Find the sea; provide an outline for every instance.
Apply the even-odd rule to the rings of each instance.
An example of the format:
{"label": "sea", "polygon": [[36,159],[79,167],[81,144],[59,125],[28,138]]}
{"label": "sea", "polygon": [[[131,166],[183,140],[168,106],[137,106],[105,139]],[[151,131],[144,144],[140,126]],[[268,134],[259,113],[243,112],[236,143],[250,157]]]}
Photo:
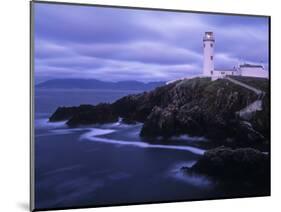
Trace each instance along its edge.
{"label": "sea", "polygon": [[166,202],[211,199],[223,197],[223,193],[215,188],[214,182],[203,176],[184,174],[180,167],[191,167],[206,150],[188,144],[204,140],[204,138],[196,138],[186,135],[172,138],[169,142],[161,142],[156,138],[155,142],[148,142],[140,138],[139,134],[143,123],[138,123],[130,125],[124,124],[120,118],[118,122],[100,125],[83,126],[75,128],[70,128],[63,122],[49,122],[48,117],[60,106],[78,106],[82,104],[97,104],[103,102],[110,103],[126,95],[141,92],[133,90],[102,90],[36,89],[34,98],[35,104],[35,139],[34,143],[35,157],[35,207],[39,209],[85,207],[96,207],[100,206]]}

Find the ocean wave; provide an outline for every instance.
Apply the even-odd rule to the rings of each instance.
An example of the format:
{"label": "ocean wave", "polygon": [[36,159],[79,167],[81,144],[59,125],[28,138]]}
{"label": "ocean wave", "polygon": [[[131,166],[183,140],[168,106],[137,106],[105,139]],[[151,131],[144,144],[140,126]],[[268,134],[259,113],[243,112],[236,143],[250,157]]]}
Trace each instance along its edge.
{"label": "ocean wave", "polygon": [[135,141],[128,141],[118,140],[101,137],[98,136],[109,134],[115,132],[115,130],[111,129],[104,129],[92,128],[90,131],[85,133],[80,136],[80,140],[91,140],[91,141],[107,143],[114,144],[132,146],[143,148],[151,148],[168,149],[175,150],[188,151],[194,154],[200,155],[204,155],[205,150],[199,148],[187,146],[172,145],[152,144],[143,142]]}
{"label": "ocean wave", "polygon": [[104,124],[101,124],[100,127],[110,129],[123,129],[137,127],[143,125],[143,124],[138,122],[134,124],[128,124],[124,123],[122,118],[119,117],[117,122]]}

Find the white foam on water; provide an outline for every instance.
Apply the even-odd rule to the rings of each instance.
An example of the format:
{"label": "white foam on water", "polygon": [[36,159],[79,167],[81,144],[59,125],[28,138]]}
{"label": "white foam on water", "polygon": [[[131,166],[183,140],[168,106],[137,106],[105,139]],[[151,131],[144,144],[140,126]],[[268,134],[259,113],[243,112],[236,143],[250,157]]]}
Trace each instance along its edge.
{"label": "white foam on water", "polygon": [[[99,136],[108,134],[112,133],[116,131],[116,129],[111,129],[89,128],[63,128],[66,127],[66,121],[58,122],[49,122],[47,118],[45,119],[37,119],[35,125],[37,129],[39,128],[50,129],[50,133],[40,134],[36,135],[36,137],[39,136],[47,136],[52,134],[61,135],[74,133],[78,131],[83,131],[88,130],[88,132],[84,133],[80,136],[80,140],[89,140],[97,142],[109,143],[111,144],[122,145],[133,146],[143,148],[149,148],[168,149],[186,151],[188,151],[194,154],[200,155],[204,155],[205,150],[199,148],[188,146],[172,145],[152,144],[144,142],[136,141],[126,141],[106,138],[100,137]],[[109,125],[114,126],[120,126],[124,124],[121,124],[122,119],[120,119],[115,123]]]}
{"label": "white foam on water", "polygon": [[76,132],[83,131],[87,130],[88,129],[78,128],[70,128],[68,129],[56,129],[50,130],[51,132],[58,135],[69,134]]}
{"label": "white foam on water", "polygon": [[180,180],[189,184],[191,184],[197,187],[209,187],[214,184],[206,177],[205,176],[192,174],[184,173],[181,170],[176,173],[175,177]]}
{"label": "white foam on water", "polygon": [[66,121],[54,122],[49,122],[48,118],[42,118],[44,119],[39,119],[35,120],[35,129],[43,129],[58,128],[66,126]]}
{"label": "white foam on water", "polygon": [[213,182],[205,176],[201,175],[193,174],[189,174],[185,172],[182,170],[180,169],[184,167],[190,168],[197,162],[194,160],[190,160],[192,161],[188,161],[176,164],[171,170],[168,175],[178,180],[192,185],[198,187],[204,188],[208,187],[208,188],[213,185]]}
{"label": "white foam on water", "polygon": [[105,129],[91,128],[89,132],[85,133],[82,135],[81,135],[80,139],[87,139],[92,140],[93,137],[103,135],[109,134],[116,131],[117,130],[109,129]]}
{"label": "white foam on water", "polygon": [[87,130],[87,127],[86,129],[82,128],[66,128],[58,129],[54,128],[56,129],[49,129],[47,133],[42,133],[40,134],[36,133],[35,137],[41,137],[53,135],[64,135],[71,134],[76,132],[83,131]]}
{"label": "white foam on water", "polygon": [[118,140],[106,138],[98,137],[99,136],[109,134],[113,132],[115,132],[115,130],[109,129],[101,129],[93,128],[88,132],[83,134],[80,138],[82,140],[89,140],[97,142],[101,142],[113,144],[122,145],[133,146],[143,148],[151,148],[168,149],[186,151],[188,151],[194,154],[200,155],[204,155],[205,150],[199,148],[187,146],[171,145],[151,144],[143,142],[135,141],[128,141]]}
{"label": "white foam on water", "polygon": [[142,124],[138,122],[134,124],[129,124],[123,123],[123,119],[119,117],[117,122],[104,124],[100,125],[101,127],[105,128],[109,128],[118,129],[131,128],[142,125]]}
{"label": "white foam on water", "polygon": [[190,168],[198,161],[194,160],[189,160],[191,161],[187,161],[180,163],[178,163],[173,167],[172,172],[176,172],[183,167],[187,167]]}

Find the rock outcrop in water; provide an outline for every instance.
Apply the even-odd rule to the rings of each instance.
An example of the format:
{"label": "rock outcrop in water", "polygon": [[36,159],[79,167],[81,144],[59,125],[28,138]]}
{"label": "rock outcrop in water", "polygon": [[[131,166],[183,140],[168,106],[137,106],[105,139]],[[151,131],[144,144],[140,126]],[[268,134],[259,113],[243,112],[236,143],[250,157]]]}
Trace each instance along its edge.
{"label": "rock outcrop in water", "polygon": [[155,89],[155,90],[134,95],[129,95],[122,98],[111,104],[100,104],[95,106],[87,105],[82,105],[78,107],[61,107],[56,110],[54,114],[50,117],[50,121],[59,121],[65,119],[68,125],[73,127],[78,125],[113,122],[122,117],[127,123],[140,122],[144,123],[140,135],[143,137],[153,137],[162,136],[167,137],[175,135],[186,134],[193,136],[204,136],[212,140],[225,142],[222,144],[245,146],[269,143],[269,107],[268,80],[264,79],[247,78],[243,78],[244,82],[251,84],[264,91],[265,95],[262,101],[262,106],[263,110],[255,112],[250,119],[245,120],[237,115],[237,111],[241,110],[256,100],[257,96],[254,92],[223,79],[212,81],[208,78],[196,78],[187,80],[180,80],[175,82]]}
{"label": "rock outcrop in water", "polygon": [[229,186],[234,187],[238,186],[240,188],[247,188],[254,191],[258,190],[264,192],[269,193],[270,185],[270,165],[269,156],[259,151],[252,148],[243,148],[233,149],[225,147],[220,147],[206,151],[202,157],[197,161],[197,163],[190,168],[186,167],[182,167],[182,171],[188,174],[198,174],[206,176],[212,179],[229,188]]}

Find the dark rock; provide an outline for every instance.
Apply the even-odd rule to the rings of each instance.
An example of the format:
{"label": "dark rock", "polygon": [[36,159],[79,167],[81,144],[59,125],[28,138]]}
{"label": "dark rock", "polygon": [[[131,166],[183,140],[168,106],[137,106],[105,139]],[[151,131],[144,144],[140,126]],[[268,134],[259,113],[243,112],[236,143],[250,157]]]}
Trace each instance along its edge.
{"label": "dark rock", "polygon": [[217,147],[219,148],[212,149],[205,152],[203,156],[199,159],[197,163],[190,168],[183,168],[184,171],[191,173],[201,174],[223,183],[226,184],[236,183],[243,184],[250,186],[256,186],[269,188],[270,178],[270,165],[269,156],[259,151],[252,148],[242,148],[234,149],[223,147]]}
{"label": "dark rock", "polygon": [[95,106],[89,105],[81,105],[78,107],[58,107],[56,111],[53,113],[49,119],[50,122],[62,121],[67,120],[73,117],[75,114],[88,111],[91,110]]}
{"label": "dark rock", "polygon": [[137,124],[137,121],[131,119],[127,117],[128,118],[123,118],[122,121],[122,123],[130,125],[135,124]]}
{"label": "dark rock", "polygon": [[140,135],[144,137],[148,137],[157,135],[166,136],[170,136],[175,134],[177,129],[175,117],[176,109],[173,105],[171,105],[164,109],[162,109],[157,106],[154,107],[152,111],[147,118],[143,127]]}
{"label": "dark rock", "polygon": [[97,105],[92,107],[87,110],[79,110],[67,121],[67,125],[71,126],[72,127],[79,125],[100,124],[109,123],[118,121],[118,114],[115,113],[110,104],[99,104]]}

